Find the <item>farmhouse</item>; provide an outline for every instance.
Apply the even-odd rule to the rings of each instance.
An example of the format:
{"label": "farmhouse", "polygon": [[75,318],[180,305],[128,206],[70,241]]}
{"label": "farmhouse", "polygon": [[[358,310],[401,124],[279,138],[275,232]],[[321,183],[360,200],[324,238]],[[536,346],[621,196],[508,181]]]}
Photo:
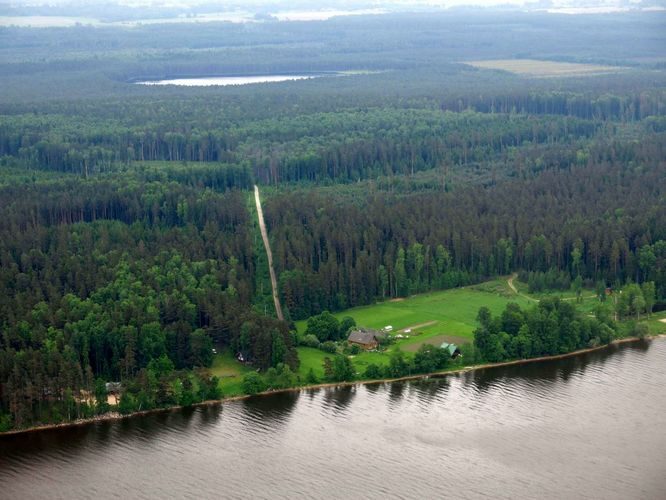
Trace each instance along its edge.
{"label": "farmhouse", "polygon": [[454,344],[445,342],[440,345],[440,349],[447,350],[452,358],[456,357],[460,355],[460,349]]}
{"label": "farmhouse", "polygon": [[385,337],[384,333],[369,329],[359,328],[351,331],[348,338],[348,342],[351,344],[356,344],[365,349],[372,349],[376,348],[381,340]]}

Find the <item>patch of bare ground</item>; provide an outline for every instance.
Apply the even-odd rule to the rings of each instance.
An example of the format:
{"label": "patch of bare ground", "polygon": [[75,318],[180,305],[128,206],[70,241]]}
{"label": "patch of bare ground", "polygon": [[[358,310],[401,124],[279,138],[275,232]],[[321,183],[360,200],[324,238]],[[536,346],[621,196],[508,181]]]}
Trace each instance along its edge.
{"label": "patch of bare ground", "polygon": [[405,333],[409,330],[411,331],[426,327],[431,326],[437,323],[437,320],[433,320],[435,321],[431,321],[413,325],[404,328],[399,331],[399,333]]}
{"label": "patch of bare ground", "polygon": [[422,346],[420,345],[429,344],[438,347],[445,342],[454,344],[459,345],[471,342],[468,338],[451,335],[442,334],[424,339],[420,342],[415,343],[400,347],[405,351],[410,352],[415,352]]}
{"label": "patch of bare ground", "polygon": [[606,74],[625,70],[627,68],[600,65],[562,62],[542,60],[526,59],[504,59],[500,60],[466,61],[465,64],[482,69],[501,70],[524,76],[541,77],[563,77]]}

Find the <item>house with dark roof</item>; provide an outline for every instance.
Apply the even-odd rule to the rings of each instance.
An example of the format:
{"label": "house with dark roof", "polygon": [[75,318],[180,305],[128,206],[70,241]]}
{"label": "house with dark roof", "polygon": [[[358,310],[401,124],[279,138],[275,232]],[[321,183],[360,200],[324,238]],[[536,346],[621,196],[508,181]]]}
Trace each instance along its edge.
{"label": "house with dark roof", "polygon": [[373,349],[377,347],[382,339],[386,336],[384,333],[366,328],[358,328],[351,331],[347,340],[351,344],[355,344],[365,349]]}

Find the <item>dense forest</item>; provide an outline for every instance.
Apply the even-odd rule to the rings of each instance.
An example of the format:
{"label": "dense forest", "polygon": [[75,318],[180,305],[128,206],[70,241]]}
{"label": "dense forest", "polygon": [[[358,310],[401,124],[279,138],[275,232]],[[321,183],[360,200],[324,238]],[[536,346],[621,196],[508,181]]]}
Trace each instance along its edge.
{"label": "dense forest", "polygon": [[[108,410],[105,382],[122,382],[122,413],[220,398],[218,380],[209,373],[215,350],[228,350],[274,381],[272,387],[293,385],[298,359],[292,322],[321,313],[408,295],[477,283],[492,277],[519,273],[533,291],[579,286],[629,290],[618,308],[620,317],[642,314],[641,293],[650,282],[650,309],[666,308],[666,74],[663,69],[663,13],[600,16],[592,31],[579,20],[541,14],[383,16],[312,23],[270,23],[242,27],[228,24],[146,26],[133,29],[80,27],[65,29],[0,28],[0,319],[0,431],[96,415]],[[481,312],[476,344],[479,358],[489,361],[558,353],[610,340],[614,323],[578,316],[569,304],[544,301],[532,311],[509,309],[498,319]],[[536,58],[612,65],[622,70],[584,76],[538,78],[467,66],[466,59]],[[133,81],[170,76],[271,73],[329,73],[310,80],[239,87],[182,88],[134,85]],[[251,188],[260,185],[286,322],[274,318],[266,259],[258,229]],[[409,362],[396,356],[386,374],[438,369],[450,362],[427,348]],[[329,359],[331,379],[346,380],[351,376],[347,357]],[[262,390],[262,377],[249,375],[246,392]],[[631,35],[634,44],[621,43],[622,34]]]}

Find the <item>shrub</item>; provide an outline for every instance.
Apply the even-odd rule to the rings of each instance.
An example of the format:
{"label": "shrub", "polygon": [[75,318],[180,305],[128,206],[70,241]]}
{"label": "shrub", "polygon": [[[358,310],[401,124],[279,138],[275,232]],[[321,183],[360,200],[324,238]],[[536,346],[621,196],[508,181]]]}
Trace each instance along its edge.
{"label": "shrub", "polygon": [[402,351],[395,351],[390,355],[389,365],[385,369],[386,376],[395,378],[404,376],[409,373],[411,368]]}
{"label": "shrub", "polygon": [[325,341],[327,342],[323,342],[320,346],[320,349],[324,351],[329,353],[333,353],[333,354],[337,352],[337,347],[335,343],[331,341]]}
{"label": "shrub", "polygon": [[374,364],[369,364],[366,368],[365,373],[365,377],[373,379],[380,378],[382,377],[382,371],[380,367],[378,365]]}
{"label": "shrub", "polygon": [[251,395],[256,394],[265,390],[266,390],[266,383],[262,376],[256,372],[250,372],[244,376],[242,384],[243,390],[246,394]]}
{"label": "shrub", "polygon": [[320,346],[320,342],[316,335],[310,334],[308,334],[303,337],[301,341],[301,344],[308,347],[315,348],[319,348]]}
{"label": "shrub", "polygon": [[269,368],[266,373],[265,377],[265,381],[269,389],[283,389],[293,387],[296,383],[296,377],[288,366],[280,362],[275,368]]}
{"label": "shrub", "polygon": [[0,414],[0,432],[6,432],[12,429],[13,428],[11,416],[7,414]]}
{"label": "shrub", "polygon": [[314,371],[311,367],[307,374],[305,380],[307,384],[315,384],[319,383],[319,380]]}
{"label": "shrub", "polygon": [[136,400],[132,394],[126,391],[122,393],[119,403],[118,408],[119,412],[124,415],[132,413],[137,411],[138,406]]}

